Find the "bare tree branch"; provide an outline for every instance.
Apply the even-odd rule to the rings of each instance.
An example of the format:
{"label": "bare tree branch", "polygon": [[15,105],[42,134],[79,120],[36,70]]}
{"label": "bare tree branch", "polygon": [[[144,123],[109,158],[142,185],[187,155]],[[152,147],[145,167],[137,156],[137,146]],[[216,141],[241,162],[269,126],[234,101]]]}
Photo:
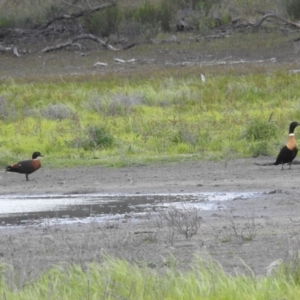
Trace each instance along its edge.
{"label": "bare tree branch", "polygon": [[90,0],[86,0],[87,4],[90,9],[92,9],[92,7],[89,1]]}
{"label": "bare tree branch", "polygon": [[[68,40],[67,42],[59,44],[54,46],[50,46],[43,49],[42,52],[48,52],[61,49],[70,46],[74,46],[76,41],[84,39],[89,39],[94,41],[100,44],[106,48],[110,50],[114,50],[115,51],[120,50],[115,48],[109,44],[105,42],[96,36],[91,34],[83,34],[81,35],[76,36],[73,38]],[[78,45],[77,43],[76,46]]]}
{"label": "bare tree branch", "polygon": [[12,51],[12,47],[7,47],[0,45],[0,51],[3,52],[7,52]]}
{"label": "bare tree branch", "polygon": [[78,12],[70,14],[63,14],[52,19],[45,23],[45,24],[38,26],[37,27],[38,30],[42,30],[45,29],[55,22],[58,21],[66,19],[68,20],[73,19],[84,16],[85,15],[92,12],[93,13],[104,9],[110,7],[115,6],[115,2],[108,2],[98,6],[92,7],[86,10],[83,9]]}
{"label": "bare tree branch", "polygon": [[14,46],[12,52],[13,50],[13,54],[18,57],[20,56],[20,55],[16,46]]}
{"label": "bare tree branch", "polygon": [[20,55],[16,46],[12,47],[6,47],[0,44],[0,52],[12,52],[15,56],[19,57]]}
{"label": "bare tree branch", "polygon": [[254,24],[253,25],[254,28],[258,28],[264,21],[270,18],[274,18],[279,20],[293,27],[300,29],[300,24],[298,23],[289,21],[275,14],[268,14],[264,16]]}

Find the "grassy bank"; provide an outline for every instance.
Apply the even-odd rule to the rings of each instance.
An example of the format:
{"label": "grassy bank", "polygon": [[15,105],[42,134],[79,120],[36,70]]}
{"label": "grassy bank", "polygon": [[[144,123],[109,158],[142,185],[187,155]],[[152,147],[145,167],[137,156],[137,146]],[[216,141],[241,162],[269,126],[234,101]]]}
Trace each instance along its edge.
{"label": "grassy bank", "polygon": [[1,142],[0,147],[1,165],[16,157],[28,157],[34,150],[39,150],[50,159],[53,166],[59,166],[62,160],[68,159],[68,165],[93,164],[117,165],[137,163],[168,158],[172,160],[183,159],[216,159],[254,156],[261,155],[275,155],[280,147],[286,142],[288,126],[291,121],[300,119],[299,84],[300,78],[298,74],[289,74],[287,70],[265,71],[258,68],[244,75],[239,74],[233,69],[218,73],[206,71],[206,82],[201,81],[200,71],[195,68],[174,68],[167,71],[134,76],[127,78],[107,75],[73,79],[69,77],[56,79],[47,78],[38,82],[15,82],[3,81],[0,85],[0,126]]}
{"label": "grassy bank", "polygon": [[[210,260],[206,261],[196,259],[193,270],[184,274],[172,268],[166,271],[163,275],[145,266],[132,265],[125,261],[108,259],[102,265],[92,264],[83,268],[79,266],[66,267],[57,267],[47,271],[41,278],[26,285],[21,289],[16,289],[12,286],[8,286],[2,278],[0,292],[2,299],[20,299],[25,300],[30,299],[219,299],[265,299],[299,299],[300,295],[299,285],[294,277],[288,276],[283,267],[278,273],[269,277],[257,278],[250,276],[239,275],[231,276],[225,273],[220,266]],[[2,275],[5,271],[5,267],[2,267]]]}

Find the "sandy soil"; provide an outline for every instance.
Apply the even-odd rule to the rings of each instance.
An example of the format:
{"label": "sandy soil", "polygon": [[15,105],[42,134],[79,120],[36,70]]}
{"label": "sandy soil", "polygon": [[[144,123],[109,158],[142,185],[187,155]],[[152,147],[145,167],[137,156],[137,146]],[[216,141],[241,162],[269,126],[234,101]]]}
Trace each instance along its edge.
{"label": "sandy soil", "polygon": [[[144,261],[151,267],[160,269],[175,264],[183,270],[192,266],[195,255],[203,256],[208,254],[219,261],[227,272],[250,272],[248,267],[256,274],[266,274],[268,266],[277,259],[292,259],[300,245],[299,229],[300,223],[300,212],[299,192],[297,181],[300,165],[294,165],[291,170],[281,170],[281,166],[256,166],[253,162],[270,162],[275,158],[260,158],[258,159],[241,159],[217,162],[184,162],[161,165],[141,166],[112,169],[98,166],[63,169],[51,169],[43,168],[30,176],[31,181],[26,182],[24,175],[3,172],[0,177],[1,187],[1,194],[88,193],[144,193],[213,192],[261,192],[258,196],[250,199],[236,199],[227,204],[227,208],[214,211],[200,211],[200,226],[195,235],[187,239],[174,223],[166,222],[165,215],[153,216],[147,215],[138,222],[133,222],[129,217],[126,222],[101,224],[94,222],[87,225],[82,224],[58,226],[29,227],[21,229],[0,229],[0,261],[12,264],[14,268],[21,275],[20,283],[37,274],[55,263],[68,262],[83,263],[102,259],[104,253],[134,261]],[[191,212],[185,218],[192,219]]]}

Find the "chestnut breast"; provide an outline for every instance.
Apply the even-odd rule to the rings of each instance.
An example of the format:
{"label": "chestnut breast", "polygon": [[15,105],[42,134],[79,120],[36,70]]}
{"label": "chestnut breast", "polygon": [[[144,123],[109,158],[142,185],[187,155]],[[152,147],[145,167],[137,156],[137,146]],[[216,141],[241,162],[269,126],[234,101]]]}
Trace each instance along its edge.
{"label": "chestnut breast", "polygon": [[290,135],[288,141],[287,145],[286,145],[288,149],[292,150],[298,147],[297,146],[296,140],[294,135]]}

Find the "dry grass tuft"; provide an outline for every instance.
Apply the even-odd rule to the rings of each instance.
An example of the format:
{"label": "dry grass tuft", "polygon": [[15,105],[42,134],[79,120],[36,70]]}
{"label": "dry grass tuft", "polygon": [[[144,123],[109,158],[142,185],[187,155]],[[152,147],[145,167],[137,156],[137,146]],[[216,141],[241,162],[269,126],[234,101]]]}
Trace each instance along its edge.
{"label": "dry grass tuft", "polygon": [[57,120],[62,120],[70,118],[73,114],[73,112],[67,105],[63,104],[50,104],[45,108],[41,109],[40,112],[42,116],[48,119]]}

